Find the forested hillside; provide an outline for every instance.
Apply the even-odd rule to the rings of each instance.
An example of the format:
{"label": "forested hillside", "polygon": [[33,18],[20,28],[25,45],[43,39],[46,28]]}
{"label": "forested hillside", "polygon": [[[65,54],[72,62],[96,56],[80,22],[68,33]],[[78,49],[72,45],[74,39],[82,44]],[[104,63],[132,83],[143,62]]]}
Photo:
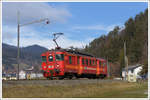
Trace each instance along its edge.
{"label": "forested hillside", "polygon": [[95,39],[85,47],[84,51],[88,53],[92,54],[97,57],[102,57],[108,60],[113,68],[116,69],[113,71],[120,72],[121,72],[121,70],[124,66],[124,42],[126,42],[126,47],[127,51],[126,51],[129,62],[129,65],[140,63],[145,65],[142,73],[147,73],[148,69],[148,29],[148,10],[147,8],[144,12],[140,12],[142,13],[136,15],[135,18],[130,18],[125,22],[124,26],[125,26],[123,29],[118,26],[117,26],[111,31],[106,35],[100,36],[99,38]]}

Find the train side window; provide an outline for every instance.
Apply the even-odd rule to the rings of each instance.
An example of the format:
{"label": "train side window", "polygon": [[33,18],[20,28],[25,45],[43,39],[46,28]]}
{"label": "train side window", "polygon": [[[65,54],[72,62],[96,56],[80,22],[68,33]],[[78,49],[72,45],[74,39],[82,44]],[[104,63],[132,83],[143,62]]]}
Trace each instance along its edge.
{"label": "train side window", "polygon": [[107,66],[106,65],[106,62],[103,62],[103,67]]}
{"label": "train side window", "polygon": [[90,67],[92,64],[92,62],[90,58]]}
{"label": "train side window", "polygon": [[100,68],[102,64],[100,60],[99,62],[99,66]]}
{"label": "train side window", "polygon": [[84,65],[84,58],[82,58],[82,65]]}
{"label": "train side window", "polygon": [[64,59],[64,54],[56,54],[56,61],[63,61]]}
{"label": "train side window", "polygon": [[88,59],[86,59],[86,64],[88,67]]}
{"label": "train side window", "polygon": [[73,57],[69,56],[69,64],[72,64],[72,58]]}
{"label": "train side window", "polygon": [[95,64],[97,67],[97,61],[96,59]]}
{"label": "train side window", "polygon": [[93,66],[95,66],[95,60],[93,60]]}
{"label": "train side window", "polygon": [[77,57],[77,64],[79,64],[79,57]]}

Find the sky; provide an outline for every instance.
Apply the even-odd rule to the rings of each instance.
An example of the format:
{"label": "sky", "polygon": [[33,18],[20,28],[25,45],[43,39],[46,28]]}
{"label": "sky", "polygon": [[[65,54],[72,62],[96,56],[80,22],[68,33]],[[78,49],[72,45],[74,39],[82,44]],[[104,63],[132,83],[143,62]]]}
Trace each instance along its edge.
{"label": "sky", "polygon": [[63,48],[67,48],[71,46],[79,48],[82,48],[89,44],[90,42],[96,38],[100,37],[102,35],[106,35],[116,26],[118,26],[122,28],[124,27],[124,23],[131,17],[133,18],[138,14],[148,8],[148,3],[146,2],[3,2],[2,5],[2,42],[5,43],[12,45],[17,46],[17,13],[19,10],[20,16],[20,25],[21,25],[34,21],[47,18],[50,20],[50,24],[46,24],[46,21],[44,21],[23,26],[20,27],[20,47],[24,47],[36,44],[47,48],[50,49],[54,48],[56,46],[54,42],[53,41],[53,36],[52,34],[59,32],[65,33],[57,39],[58,44]]}

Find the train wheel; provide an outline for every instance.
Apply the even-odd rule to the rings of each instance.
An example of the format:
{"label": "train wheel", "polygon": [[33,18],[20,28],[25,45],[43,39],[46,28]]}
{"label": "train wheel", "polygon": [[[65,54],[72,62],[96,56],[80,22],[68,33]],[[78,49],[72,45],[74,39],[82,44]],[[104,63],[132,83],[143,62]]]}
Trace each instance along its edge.
{"label": "train wheel", "polygon": [[53,80],[53,77],[47,77],[48,80]]}
{"label": "train wheel", "polygon": [[74,75],[76,79],[80,78],[80,75],[76,74]]}
{"label": "train wheel", "polygon": [[59,80],[63,80],[65,78],[63,77],[59,77]]}
{"label": "train wheel", "polygon": [[71,79],[73,78],[73,75],[69,75],[68,78]]}
{"label": "train wheel", "polygon": [[105,75],[102,74],[101,76],[100,74],[100,78],[103,79],[105,78]]}

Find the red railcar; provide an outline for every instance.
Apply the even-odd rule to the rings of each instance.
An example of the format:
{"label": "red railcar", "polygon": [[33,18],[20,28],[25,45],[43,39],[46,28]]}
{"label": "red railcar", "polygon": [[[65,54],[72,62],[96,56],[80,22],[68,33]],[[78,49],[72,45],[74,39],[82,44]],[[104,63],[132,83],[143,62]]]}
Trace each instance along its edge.
{"label": "red railcar", "polygon": [[57,50],[50,50],[41,54],[42,60],[42,65],[41,63],[42,68],[41,69],[43,72],[44,77],[49,78],[57,77],[61,79],[66,78],[66,77],[71,79],[73,77],[77,77],[77,78],[81,77],[92,78],[103,78],[107,76],[107,64],[105,59],[96,58],[90,55],[86,54],[85,54],[71,50],[59,49]]}

